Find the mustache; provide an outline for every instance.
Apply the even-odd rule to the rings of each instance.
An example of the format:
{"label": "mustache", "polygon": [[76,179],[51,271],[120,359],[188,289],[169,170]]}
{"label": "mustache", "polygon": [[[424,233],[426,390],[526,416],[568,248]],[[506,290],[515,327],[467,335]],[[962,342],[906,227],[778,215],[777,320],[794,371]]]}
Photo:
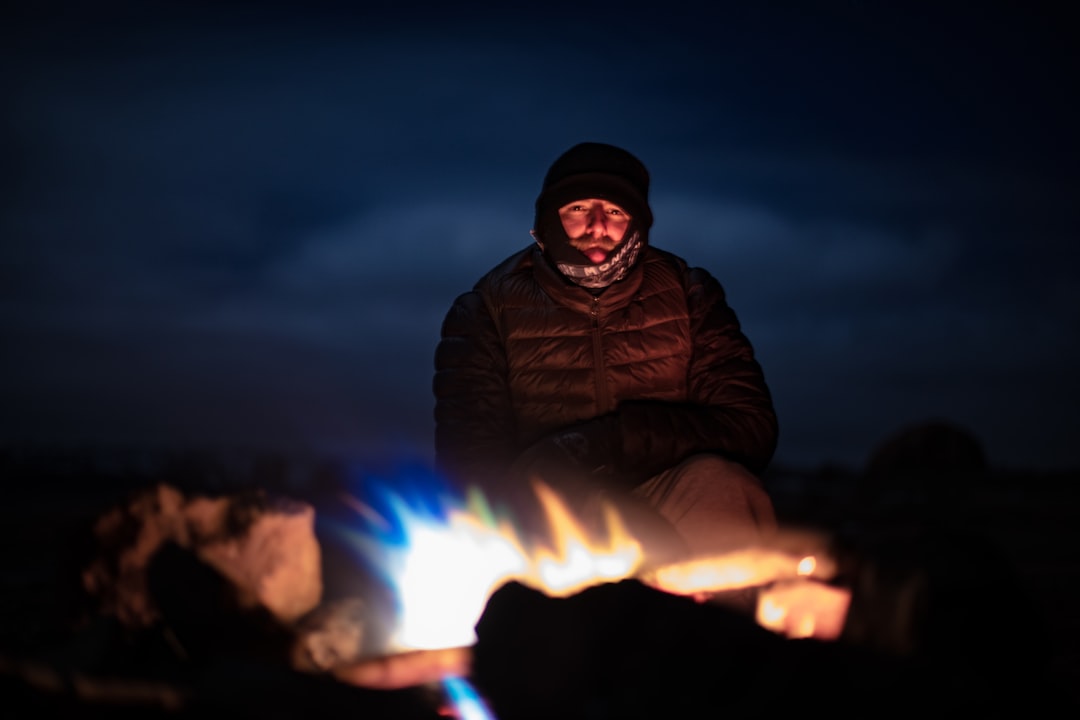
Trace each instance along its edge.
{"label": "mustache", "polygon": [[605,235],[598,238],[586,234],[569,239],[570,244],[577,248],[586,248],[596,246],[606,247],[610,248],[618,244],[609,236]]}

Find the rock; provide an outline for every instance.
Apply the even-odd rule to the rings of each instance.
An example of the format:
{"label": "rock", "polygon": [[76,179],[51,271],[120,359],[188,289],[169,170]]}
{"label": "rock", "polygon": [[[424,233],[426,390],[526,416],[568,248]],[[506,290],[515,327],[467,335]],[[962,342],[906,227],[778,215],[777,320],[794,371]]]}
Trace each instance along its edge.
{"label": "rock", "polygon": [[98,545],[96,555],[82,572],[83,586],[103,614],[114,616],[127,627],[146,628],[161,619],[161,606],[148,585],[148,568],[155,557],[165,546],[192,556],[230,580],[238,608],[262,608],[284,625],[292,623],[318,606],[322,596],[322,573],[320,548],[314,532],[315,509],[306,503],[280,498],[272,499],[258,490],[219,497],[188,497],[172,486],[160,485],[134,494],[130,501],[103,514],[94,524],[92,536]]}
{"label": "rock", "polygon": [[945,420],[929,420],[903,427],[888,436],[872,452],[863,471],[860,486],[864,499],[875,502],[894,502],[898,500],[918,503],[960,500],[984,479],[990,467],[981,441],[969,429]]}
{"label": "rock", "polygon": [[[293,501],[280,501],[269,505],[259,501],[254,504],[242,503],[234,499],[212,501],[197,499],[189,503],[187,510],[191,520],[197,522],[203,510],[201,530],[210,532],[200,536],[214,539],[196,546],[199,556],[253,596],[254,601],[267,609],[283,623],[292,623],[319,605],[322,593],[320,548],[314,532],[315,512],[310,505]],[[215,531],[223,525],[226,531],[223,536]]]}
{"label": "rock", "polygon": [[368,650],[371,621],[369,617],[369,604],[363,598],[344,598],[322,605],[298,622],[290,660],[294,668],[308,672],[324,672],[342,664],[359,660],[369,654]]}

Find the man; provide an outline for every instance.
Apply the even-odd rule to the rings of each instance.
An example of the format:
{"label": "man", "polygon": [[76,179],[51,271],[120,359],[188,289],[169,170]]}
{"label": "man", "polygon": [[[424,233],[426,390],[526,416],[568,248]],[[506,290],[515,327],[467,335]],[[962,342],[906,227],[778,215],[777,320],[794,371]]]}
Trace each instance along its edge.
{"label": "man", "polygon": [[446,316],[435,357],[435,469],[453,480],[511,496],[538,479],[586,504],[597,492],[636,516],[644,505],[674,528],[683,550],[700,555],[740,546],[775,528],[774,508],[758,477],[770,461],[777,443],[777,420],[762,370],[719,283],[708,273],[648,243],[653,219],[648,199],[649,172],[635,156],[613,145],[588,142],[571,147],[550,166],[535,204],[534,244],[514,254],[483,276],[472,290],[458,297]]}

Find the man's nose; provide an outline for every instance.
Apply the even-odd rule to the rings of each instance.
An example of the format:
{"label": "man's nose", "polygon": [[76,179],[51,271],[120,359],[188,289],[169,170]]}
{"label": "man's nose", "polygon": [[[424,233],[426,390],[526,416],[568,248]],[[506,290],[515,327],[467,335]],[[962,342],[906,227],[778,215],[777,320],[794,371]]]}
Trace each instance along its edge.
{"label": "man's nose", "polygon": [[601,207],[594,207],[589,211],[587,230],[595,235],[602,235],[606,234],[606,215]]}

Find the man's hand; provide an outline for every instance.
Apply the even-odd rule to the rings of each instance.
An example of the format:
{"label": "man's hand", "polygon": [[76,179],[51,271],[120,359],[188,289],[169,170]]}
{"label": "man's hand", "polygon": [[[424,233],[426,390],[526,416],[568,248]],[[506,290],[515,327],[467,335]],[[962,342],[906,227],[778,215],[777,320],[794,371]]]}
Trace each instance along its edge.
{"label": "man's hand", "polygon": [[615,475],[621,458],[621,441],[615,416],[606,416],[552,433],[532,445],[519,456],[512,469],[513,477],[526,481],[540,481],[559,489],[571,488],[585,481],[603,481]]}

